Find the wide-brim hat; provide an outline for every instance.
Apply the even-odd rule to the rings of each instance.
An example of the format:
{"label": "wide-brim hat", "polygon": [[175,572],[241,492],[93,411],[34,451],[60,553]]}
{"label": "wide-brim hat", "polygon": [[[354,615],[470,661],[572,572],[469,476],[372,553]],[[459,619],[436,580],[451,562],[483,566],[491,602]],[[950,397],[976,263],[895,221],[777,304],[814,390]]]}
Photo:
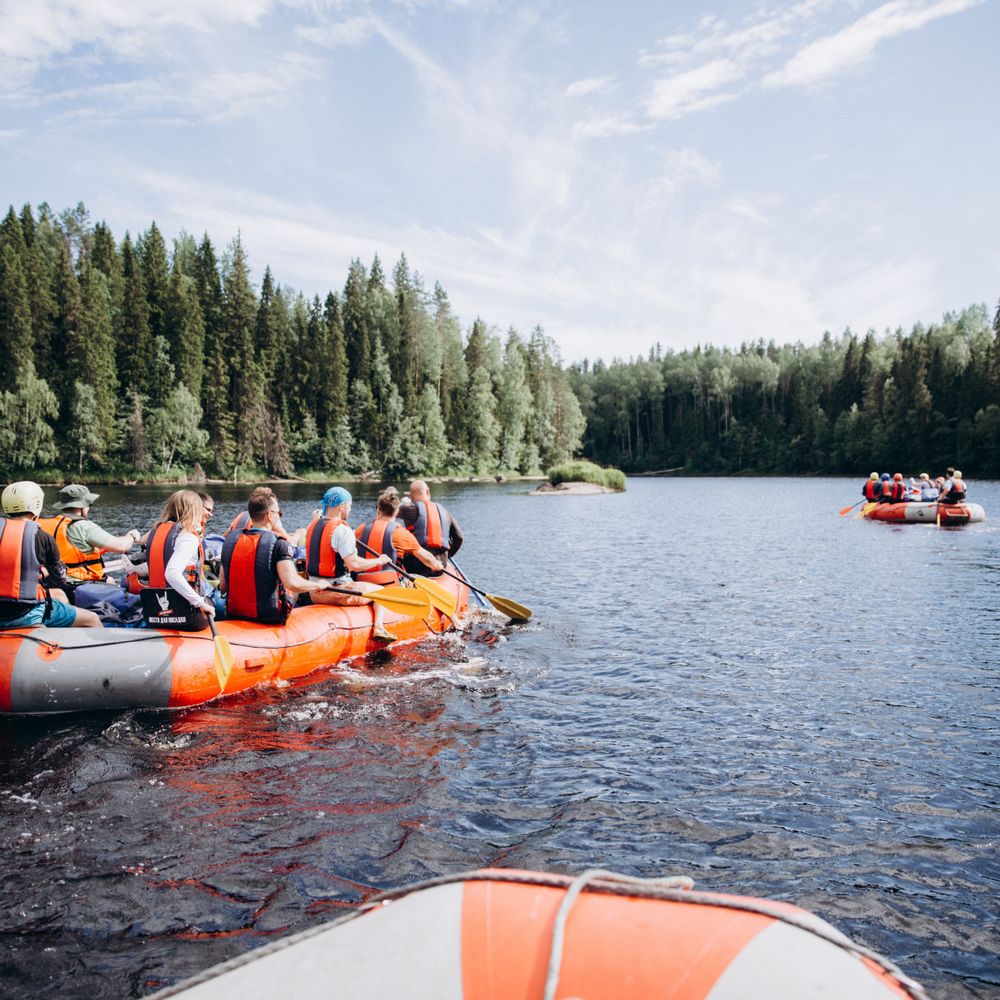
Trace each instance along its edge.
{"label": "wide-brim hat", "polygon": [[63,501],[53,504],[54,508],[62,510],[89,506],[100,496],[90,492],[86,486],[81,484],[68,484],[59,491],[61,496],[66,497]]}

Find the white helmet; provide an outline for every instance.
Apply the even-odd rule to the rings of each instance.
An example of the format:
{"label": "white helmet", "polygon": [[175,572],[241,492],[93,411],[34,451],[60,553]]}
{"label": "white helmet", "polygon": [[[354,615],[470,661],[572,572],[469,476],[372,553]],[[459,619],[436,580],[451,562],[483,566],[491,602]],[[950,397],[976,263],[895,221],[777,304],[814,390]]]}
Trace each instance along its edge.
{"label": "white helmet", "polygon": [[36,483],[29,481],[20,481],[8,485],[3,491],[0,501],[4,512],[8,514],[19,514],[28,512],[37,517],[41,512],[44,500],[44,494],[41,488]]}

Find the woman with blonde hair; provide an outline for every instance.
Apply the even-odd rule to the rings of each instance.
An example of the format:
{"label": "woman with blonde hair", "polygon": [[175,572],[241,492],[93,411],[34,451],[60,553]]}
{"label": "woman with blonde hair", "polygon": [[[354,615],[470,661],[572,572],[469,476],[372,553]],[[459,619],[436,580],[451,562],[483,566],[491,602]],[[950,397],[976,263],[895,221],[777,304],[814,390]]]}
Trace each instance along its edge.
{"label": "woman with blonde hair", "polygon": [[179,490],[169,497],[164,507],[162,522],[151,530],[147,542],[147,555],[149,574],[149,585],[153,587],[169,587],[182,597],[194,610],[210,615],[215,615],[215,605],[211,600],[201,595],[203,556],[201,537],[203,526],[204,504],[198,493],[191,490]]}

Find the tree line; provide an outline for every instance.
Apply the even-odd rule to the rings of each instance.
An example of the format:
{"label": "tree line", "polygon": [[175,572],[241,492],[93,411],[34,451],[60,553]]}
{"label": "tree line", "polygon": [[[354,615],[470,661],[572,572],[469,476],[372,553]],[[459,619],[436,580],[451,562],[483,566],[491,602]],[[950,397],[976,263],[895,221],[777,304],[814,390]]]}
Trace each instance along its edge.
{"label": "tree line", "polygon": [[428,291],[403,254],[387,279],[377,255],[369,267],[352,260],[343,288],[311,299],[278,283],[268,266],[258,287],[252,283],[246,250],[238,234],[219,256],[207,233],[200,241],[184,232],[169,247],[154,221],[145,232],[117,240],[105,222],[92,224],[84,204],[57,215],[44,204],[9,210],[0,225],[0,386],[0,474],[8,478],[58,464],[81,473],[123,476],[166,474],[197,461],[219,477],[328,471],[381,474],[535,472],[569,458],[580,448],[585,421],[554,342],[537,327],[525,338],[512,328],[503,336],[478,317],[464,333],[441,284]]}
{"label": "tree line", "polygon": [[991,324],[986,306],[974,306],[931,326],[917,325],[907,334],[900,330],[880,336],[871,331],[861,338],[847,329],[838,339],[827,333],[816,346],[746,343],[738,350],[703,347],[677,352],[653,348],[645,358],[571,365],[569,375],[585,416],[584,452],[589,458],[633,472],[671,469],[691,473],[861,474],[872,471],[941,472],[951,464],[976,477],[1000,477],[1000,306]]}

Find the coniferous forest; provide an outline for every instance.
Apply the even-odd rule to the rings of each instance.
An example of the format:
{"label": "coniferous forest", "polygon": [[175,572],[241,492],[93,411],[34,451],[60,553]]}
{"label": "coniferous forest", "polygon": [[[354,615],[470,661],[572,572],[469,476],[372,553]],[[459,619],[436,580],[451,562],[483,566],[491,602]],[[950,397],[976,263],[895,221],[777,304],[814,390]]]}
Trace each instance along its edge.
{"label": "coniferous forest", "polygon": [[353,260],[342,289],[312,299],[281,285],[267,267],[257,288],[251,281],[247,252],[238,235],[220,254],[208,237],[177,236],[170,249],[155,223],[133,240],[127,232],[120,242],[104,223],[91,224],[83,204],[57,215],[46,205],[9,210],[0,226],[0,341],[5,358],[0,385],[0,474],[7,477],[50,469],[76,475],[171,476],[199,461],[211,475],[242,479],[316,472],[407,474],[536,472],[578,452],[585,423],[553,342],[537,328],[525,339],[512,329],[502,336],[478,318],[464,334],[441,285],[428,292],[403,255],[387,278],[377,256],[368,268]]}
{"label": "coniferous forest", "polygon": [[984,305],[946,316],[940,324],[878,336],[872,331],[860,338],[848,330],[837,339],[827,333],[817,346],[747,343],[737,351],[707,347],[675,353],[654,348],[647,358],[571,366],[569,375],[587,421],[583,452],[598,462],[617,464],[627,471],[668,470],[705,473],[867,474],[871,471],[941,472],[949,465],[960,466],[969,477],[1000,478],[1000,307],[992,321]]}
{"label": "coniferous forest", "polygon": [[132,478],[180,475],[196,461],[221,478],[375,472],[383,475],[535,473],[577,454],[633,472],[663,470],[694,473],[845,473],[938,471],[957,463],[970,477],[1000,477],[1000,318],[978,305],[907,333],[825,336],[815,347],[757,342],[735,350],[704,347],[677,352],[654,349],[644,358],[562,366],[556,345],[537,327],[526,339],[510,328],[503,336],[478,317],[464,333],[439,283],[430,292],[402,255],[387,278],[380,260],[351,262],[343,287],[311,300],[279,283],[268,267],[256,286],[239,235],[220,254],[206,233],[200,241],[182,232],[169,247],[157,226],[119,241],[104,223],[92,224],[83,204],[57,215],[44,205],[9,211],[0,226],[0,338],[6,359],[0,378],[0,476],[43,472]]}

